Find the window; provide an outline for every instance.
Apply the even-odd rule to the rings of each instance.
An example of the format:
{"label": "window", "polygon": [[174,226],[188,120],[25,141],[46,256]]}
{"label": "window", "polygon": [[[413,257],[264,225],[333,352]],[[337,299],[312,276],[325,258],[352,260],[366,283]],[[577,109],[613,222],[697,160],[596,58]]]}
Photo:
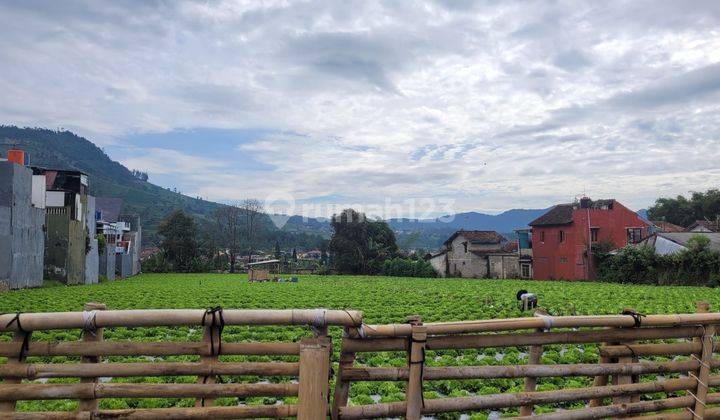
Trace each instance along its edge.
{"label": "window", "polygon": [[540,238],[542,243],[546,242],[545,241],[545,233],[546,232],[542,231],[540,233]]}
{"label": "window", "polygon": [[567,258],[565,257],[560,257],[559,262],[565,264],[563,263],[567,263]]}
{"label": "window", "polygon": [[634,244],[640,241],[641,239],[641,235],[642,229],[640,228],[627,228],[627,243],[630,244]]}
{"label": "window", "polygon": [[521,277],[524,278],[529,278],[530,276],[530,265],[528,264],[522,264],[521,267]]}
{"label": "window", "polygon": [[464,242],[462,243],[464,247],[464,252],[467,253],[468,251],[467,242]]}
{"label": "window", "polygon": [[563,230],[559,231],[559,242],[562,243],[565,241],[565,235]]}
{"label": "window", "polygon": [[599,228],[591,228],[590,230],[591,238],[591,242],[597,242],[598,240],[598,238]]}

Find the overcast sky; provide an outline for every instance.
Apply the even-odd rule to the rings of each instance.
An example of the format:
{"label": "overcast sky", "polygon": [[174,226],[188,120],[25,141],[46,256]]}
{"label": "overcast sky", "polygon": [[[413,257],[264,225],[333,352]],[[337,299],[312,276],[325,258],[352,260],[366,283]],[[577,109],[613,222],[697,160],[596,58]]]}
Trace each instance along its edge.
{"label": "overcast sky", "polygon": [[151,182],[222,202],[248,197],[292,197],[300,203],[401,203],[405,200],[446,200],[455,211],[496,211],[512,208],[543,208],[584,193],[596,198],[617,198],[635,210],[650,205],[655,198],[717,186],[720,171],[720,1],[654,1],[386,2],[162,1],[23,1],[0,1],[0,123],[24,126],[64,127],[88,138],[129,168],[149,171]]}

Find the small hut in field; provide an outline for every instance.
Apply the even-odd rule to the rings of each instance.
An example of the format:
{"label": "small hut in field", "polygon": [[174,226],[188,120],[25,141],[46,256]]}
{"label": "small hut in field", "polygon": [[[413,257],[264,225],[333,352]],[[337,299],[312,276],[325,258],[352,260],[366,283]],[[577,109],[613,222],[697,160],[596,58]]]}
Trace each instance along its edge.
{"label": "small hut in field", "polygon": [[248,280],[251,282],[255,282],[270,281],[271,279],[270,274],[276,274],[280,272],[280,260],[274,259],[270,260],[256,262],[247,264],[248,270]]}

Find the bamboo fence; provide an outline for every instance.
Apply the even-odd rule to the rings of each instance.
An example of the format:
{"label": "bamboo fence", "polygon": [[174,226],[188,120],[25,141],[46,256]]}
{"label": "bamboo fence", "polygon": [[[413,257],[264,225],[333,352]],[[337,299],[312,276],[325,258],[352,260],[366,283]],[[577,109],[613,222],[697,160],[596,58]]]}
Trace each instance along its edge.
{"label": "bamboo fence", "polygon": [[[0,365],[0,419],[93,419],[98,418],[157,419],[288,417],[311,420],[324,417],[328,410],[331,342],[327,334],[327,326],[361,327],[361,312],[318,309],[304,310],[223,310],[219,308],[204,310],[142,310],[122,311],[106,310],[103,304],[88,303],[81,312],[2,314],[0,318],[0,333],[12,333],[12,341],[0,343],[0,355],[8,359]],[[104,339],[104,328],[123,327],[143,328],[159,326],[202,326],[203,341],[165,342],[110,341]],[[305,325],[312,327],[313,337],[294,342],[222,342],[223,327],[231,325],[257,326],[262,325],[292,326]],[[195,407],[121,410],[99,410],[99,401],[104,398],[195,398]],[[71,412],[16,412],[16,402],[26,400],[54,400],[59,399],[79,400],[78,410]],[[269,406],[214,406],[214,399],[224,397],[283,397],[298,396],[297,404]],[[109,383],[98,378],[161,376],[197,376],[197,383]],[[170,356],[175,355],[199,356],[198,362],[105,362],[100,359],[109,356]],[[32,340],[33,331],[82,329],[81,341],[48,342]],[[298,378],[297,381],[274,383],[223,383],[217,379],[220,375]],[[245,362],[223,362],[218,358],[225,355],[297,356],[297,361]],[[27,363],[27,356],[47,358],[54,356],[73,356],[81,358],[79,363]],[[45,383],[29,382],[50,378],[79,378],[79,383]]]}
{"label": "bamboo fence", "polygon": [[[713,358],[718,346],[714,339],[716,325],[720,322],[720,313],[713,313],[702,303],[695,314],[641,316],[631,311],[620,315],[554,317],[538,311],[535,317],[424,324],[419,316],[409,316],[405,324],[363,325],[361,312],[317,309],[303,310],[142,310],[124,311],[106,310],[103,304],[87,304],[82,312],[0,314],[0,333],[12,334],[12,341],[0,343],[0,356],[8,359],[0,365],[0,419],[96,419],[100,418],[155,419],[294,417],[301,419],[357,419],[401,416],[412,420],[438,413],[518,409],[520,418],[530,416],[551,419],[591,419],[641,416],[645,419],[720,419],[720,393],[712,389],[720,386],[720,359]],[[527,363],[507,365],[454,366],[426,366],[426,352],[486,348],[519,348],[527,351]],[[523,379],[522,392],[423,399],[425,381]],[[149,328],[160,326],[202,326],[202,341],[156,342],[105,340],[104,329],[120,327]],[[294,342],[231,342],[223,340],[223,327],[231,325],[260,326],[312,326],[313,337]],[[349,405],[350,386],[357,381],[400,381],[406,383],[404,402]],[[543,353],[549,345],[597,345],[600,358],[599,363],[543,364]],[[100,410],[98,402],[104,398],[195,398],[195,407]],[[78,410],[70,412],[16,412],[16,401],[55,399],[79,400]],[[371,367],[356,365],[358,353],[405,352],[408,361],[404,367]],[[284,405],[215,406],[215,399],[226,397],[288,397],[297,397],[297,403]],[[542,378],[587,377],[593,386],[538,392],[537,385]],[[331,378],[331,343],[327,327],[342,327],[345,332],[340,347],[332,404],[329,397]],[[194,383],[124,383],[103,381],[99,378],[156,377],[166,376],[196,376]],[[33,339],[33,331],[82,329],[82,338],[77,341],[48,342]],[[123,362],[102,359],[117,356],[184,356],[196,356],[197,361]],[[298,378],[274,383],[225,383],[219,379],[223,375]],[[222,361],[221,356],[248,355],[275,357],[274,361],[250,362]],[[537,406],[562,406],[585,401],[584,408],[538,413]],[[78,363],[50,363],[53,356],[78,357]],[[37,383],[49,378],[79,378],[75,383]],[[26,357],[41,357],[29,364]],[[648,375],[669,376],[665,380]],[[647,360],[662,355],[661,360]],[[642,398],[654,394],[656,399]]]}
{"label": "bamboo fence", "polygon": [[[720,393],[711,392],[713,387],[720,387],[720,375],[712,375],[713,370],[720,368],[720,360],[712,357],[718,347],[714,339],[716,324],[720,323],[720,313],[710,313],[706,303],[698,303],[698,313],[673,315],[642,315],[628,309],[620,315],[552,317],[538,309],[534,317],[423,324],[418,316],[409,317],[406,324],[372,325],[345,327],[331,413],[332,419],[359,419],[403,416],[412,420],[428,415],[450,412],[468,412],[519,408],[519,417],[531,416],[546,419],[585,419],[629,417],[640,415],[645,419],[701,419],[720,418],[720,408],[710,406],[720,403]],[[509,347],[527,348],[527,364],[467,366],[425,366],[425,351],[434,351],[494,348],[500,350]],[[524,391],[463,397],[423,399],[423,381],[524,378]],[[349,388],[357,381],[401,381],[406,383],[405,402],[348,405]],[[599,363],[542,364],[543,349],[550,345],[570,345],[593,344],[598,345]],[[354,366],[358,354],[388,351],[407,352],[407,367],[376,367]],[[593,380],[592,386],[548,391],[536,391],[538,378],[585,377]],[[575,402],[585,402],[585,408],[533,414],[538,405],[558,406]],[[666,361],[640,360],[652,356],[683,357]],[[652,394],[658,399],[645,401],[641,397]],[[656,377],[668,375],[670,379]]]}

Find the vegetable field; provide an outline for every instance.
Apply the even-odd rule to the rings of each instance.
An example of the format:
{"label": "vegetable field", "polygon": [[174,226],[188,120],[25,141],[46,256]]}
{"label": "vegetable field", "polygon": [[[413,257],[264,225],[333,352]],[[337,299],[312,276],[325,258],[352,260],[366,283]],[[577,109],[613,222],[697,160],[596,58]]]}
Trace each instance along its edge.
{"label": "vegetable field", "polygon": [[[709,301],[713,309],[720,307],[720,290],[706,288],[641,286],[595,283],[540,282],[529,281],[331,276],[303,276],[298,283],[248,283],[244,275],[178,274],[141,275],[133,279],[90,286],[53,287],[0,294],[0,312],[78,311],[88,301],[104,302],[111,309],[162,308],[205,308],[219,305],[225,308],[251,309],[319,308],[356,309],[364,312],[364,322],[371,324],[404,322],[407,315],[418,314],[426,322],[515,317],[524,315],[516,307],[515,295],[518,290],[527,289],[538,294],[540,305],[554,315],[617,314],[628,306],[642,313],[692,313],[698,300]],[[502,364],[521,363],[527,360],[527,349],[512,348],[501,353],[494,349],[427,352],[427,366]],[[522,379],[431,381],[425,382],[425,397],[477,395],[522,391]],[[168,341],[201,340],[202,330],[189,328],[107,328],[104,337],[109,340]],[[311,334],[306,328],[228,327],[223,334],[223,341],[261,341],[294,340]],[[350,391],[351,403],[362,404],[397,401],[404,398],[404,384],[399,382],[365,382],[353,385]],[[542,363],[597,363],[597,348],[593,345],[546,346],[542,358]],[[101,402],[101,408],[126,408],[192,406],[193,399],[106,399]],[[405,354],[388,352],[359,357],[356,364],[369,366],[406,366]],[[539,380],[538,391],[587,386],[592,380],[585,378],[549,378]],[[18,409],[76,409],[77,401],[19,402]],[[32,339],[61,341],[79,339],[79,331],[38,332]],[[216,403],[226,405],[283,403],[271,398],[220,398]],[[156,381],[195,382],[197,377],[173,377],[169,378],[114,378],[112,382],[145,382]],[[222,356],[223,361],[266,361],[259,356]],[[229,382],[258,382],[266,378],[224,377]],[[52,357],[52,363],[78,361],[69,357]],[[335,346],[339,346],[340,330],[331,330]],[[190,361],[193,357],[166,357],[165,361]],[[543,406],[540,412],[571,407]],[[471,418],[484,418],[490,413],[473,413]],[[51,361],[30,356],[28,362]],[[129,361],[129,358],[110,357],[110,361]],[[0,335],[0,340],[10,340],[10,335]],[[51,379],[47,382],[68,382],[68,380]],[[442,418],[455,418],[461,415],[447,415]],[[137,358],[140,363],[151,358]],[[658,393],[645,398],[659,398]],[[655,356],[652,360],[667,360]]]}

